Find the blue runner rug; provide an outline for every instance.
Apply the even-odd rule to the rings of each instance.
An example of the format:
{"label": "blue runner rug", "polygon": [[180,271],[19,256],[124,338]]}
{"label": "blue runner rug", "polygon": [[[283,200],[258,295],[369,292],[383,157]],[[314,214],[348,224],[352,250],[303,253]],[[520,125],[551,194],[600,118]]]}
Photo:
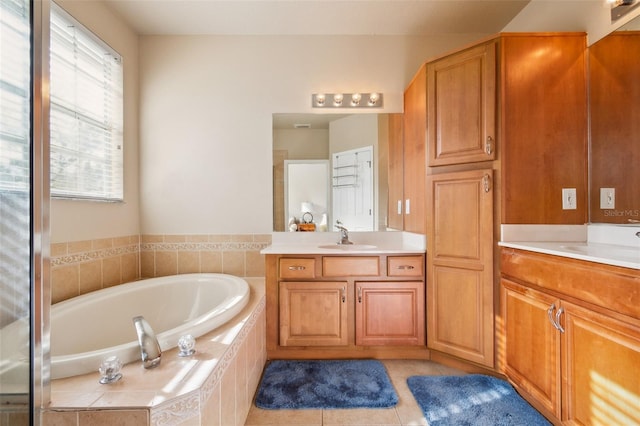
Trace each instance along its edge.
{"label": "blue runner rug", "polygon": [[479,375],[466,375],[464,376],[412,376],[407,379],[407,384],[423,412],[430,426],[460,425],[487,426],[551,425],[548,421],[522,398],[517,393],[509,383],[491,376]]}
{"label": "blue runner rug", "polygon": [[372,360],[354,360],[286,361],[271,361],[265,369],[255,401],[257,407],[265,409],[333,409],[356,408],[386,408],[396,406],[398,398],[384,367],[380,362]]}

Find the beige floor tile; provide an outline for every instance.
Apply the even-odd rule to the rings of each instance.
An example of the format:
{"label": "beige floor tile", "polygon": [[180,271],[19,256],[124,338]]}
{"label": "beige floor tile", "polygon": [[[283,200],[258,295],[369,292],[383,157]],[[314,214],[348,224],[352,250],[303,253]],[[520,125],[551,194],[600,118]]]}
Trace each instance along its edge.
{"label": "beige floor tile", "polygon": [[265,410],[252,406],[249,412],[245,425],[246,426],[277,425],[288,425],[311,426],[323,424],[323,415],[322,410]]}
{"label": "beige floor tile", "polygon": [[389,409],[356,409],[334,410],[323,410],[323,425],[401,425],[394,407]]}

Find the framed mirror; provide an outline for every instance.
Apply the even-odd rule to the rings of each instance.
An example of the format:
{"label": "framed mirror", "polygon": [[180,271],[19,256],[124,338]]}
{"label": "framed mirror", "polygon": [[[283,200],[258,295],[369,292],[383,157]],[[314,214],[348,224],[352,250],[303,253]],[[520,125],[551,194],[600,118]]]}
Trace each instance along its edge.
{"label": "framed mirror", "polygon": [[[373,231],[387,231],[387,202],[388,186],[387,182],[388,114],[362,113],[349,114],[337,113],[313,114],[279,113],[273,115],[273,231],[278,232],[289,231],[289,220],[302,205],[302,200],[290,202],[285,191],[285,165],[294,162],[307,162],[326,161],[330,164],[327,187],[331,189],[334,178],[332,162],[336,153],[356,151],[370,146],[373,154],[371,164],[373,172],[372,176],[373,198],[371,212],[373,219]],[[333,225],[336,219],[333,215],[334,209],[334,201],[331,192],[326,206],[327,224],[326,231],[335,231]],[[325,230],[319,226],[323,217],[322,211],[312,212],[317,230]],[[295,218],[300,221],[303,211]]]}
{"label": "framed mirror", "polygon": [[640,16],[589,47],[589,96],[590,118],[590,223],[640,224],[640,131],[640,32]]}

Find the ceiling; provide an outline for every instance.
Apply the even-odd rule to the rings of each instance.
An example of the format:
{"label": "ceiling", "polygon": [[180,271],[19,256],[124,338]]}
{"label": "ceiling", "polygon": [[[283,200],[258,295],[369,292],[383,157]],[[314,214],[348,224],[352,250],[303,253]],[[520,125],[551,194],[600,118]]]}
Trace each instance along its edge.
{"label": "ceiling", "polygon": [[199,34],[222,35],[407,35],[416,36],[438,34],[471,33],[498,33],[528,4],[530,0],[309,0],[104,0],[108,6],[127,21],[136,32],[143,35],[186,35]]}

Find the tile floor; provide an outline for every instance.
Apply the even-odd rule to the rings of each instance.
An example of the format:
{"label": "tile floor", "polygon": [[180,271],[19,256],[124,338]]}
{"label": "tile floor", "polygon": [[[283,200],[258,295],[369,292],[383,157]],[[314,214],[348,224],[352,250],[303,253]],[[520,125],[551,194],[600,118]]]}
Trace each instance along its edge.
{"label": "tile floor", "polygon": [[244,426],[275,425],[294,425],[298,426],[329,425],[427,425],[421,410],[412,395],[406,383],[406,379],[413,375],[462,375],[464,372],[429,361],[411,360],[382,360],[398,395],[399,401],[395,407],[387,409],[356,409],[334,410],[264,410],[252,405]]}

